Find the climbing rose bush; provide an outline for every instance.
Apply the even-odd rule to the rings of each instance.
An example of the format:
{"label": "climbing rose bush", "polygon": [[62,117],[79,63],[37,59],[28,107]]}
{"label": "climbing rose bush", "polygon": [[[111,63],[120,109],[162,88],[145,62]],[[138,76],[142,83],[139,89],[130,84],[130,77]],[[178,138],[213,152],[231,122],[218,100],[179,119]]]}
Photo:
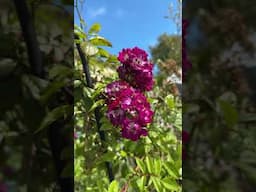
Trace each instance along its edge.
{"label": "climbing rose bush", "polygon": [[122,137],[133,140],[134,141],[138,140],[142,136],[147,136],[148,133],[146,128],[147,124],[151,123],[153,116],[153,112],[150,107],[150,105],[147,100],[145,96],[138,90],[130,86],[128,83],[121,80],[118,80],[107,85],[105,90],[107,97],[106,104],[107,102],[107,116],[113,125],[121,127],[121,131]]}
{"label": "climbing rose bush", "polygon": [[121,133],[122,137],[135,141],[137,141],[142,136],[147,136],[148,132],[146,128],[147,125],[152,122],[153,114],[149,103],[143,93],[145,91],[150,91],[153,87],[153,64],[148,60],[148,56],[146,52],[138,47],[124,49],[119,53],[118,58],[121,64],[117,70],[120,80],[111,83],[106,86],[105,92],[107,97],[106,101],[107,105],[107,116],[108,118],[114,126],[121,126]]}
{"label": "climbing rose bush", "polygon": [[137,47],[135,47],[131,49],[130,48],[124,49],[120,52],[118,56],[118,60],[121,62],[121,66],[117,69],[119,76],[119,78],[127,82],[132,86],[142,91],[148,91],[152,90],[153,86],[153,64],[149,61],[147,57],[148,57],[147,53],[143,50]]}

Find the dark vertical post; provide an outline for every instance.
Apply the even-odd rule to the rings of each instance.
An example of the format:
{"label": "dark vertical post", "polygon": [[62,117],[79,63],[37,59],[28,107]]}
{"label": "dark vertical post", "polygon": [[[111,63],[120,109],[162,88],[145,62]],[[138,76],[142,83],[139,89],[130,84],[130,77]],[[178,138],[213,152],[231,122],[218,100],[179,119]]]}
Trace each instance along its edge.
{"label": "dark vertical post", "polygon": [[[83,70],[85,74],[87,85],[88,87],[92,88],[94,87],[92,81],[90,74],[88,63],[88,61],[86,57],[81,48],[79,43],[76,43],[77,49],[83,66]],[[94,112],[95,113],[95,117],[97,125],[97,130],[99,134],[101,141],[106,141],[105,135],[104,131],[101,131],[100,129],[101,125],[100,120],[101,116],[100,112],[100,108],[98,107],[97,107]],[[110,162],[105,162],[109,179],[110,182],[114,180],[114,174],[113,176],[112,166]],[[78,37],[75,37],[75,39],[78,39]]]}
{"label": "dark vertical post", "polygon": [[13,0],[15,4],[16,9],[20,23],[25,41],[27,47],[28,53],[28,55],[32,71],[33,74],[39,77],[42,77],[43,75],[42,56],[39,47],[34,28],[32,21],[32,19],[27,6],[25,0]]}

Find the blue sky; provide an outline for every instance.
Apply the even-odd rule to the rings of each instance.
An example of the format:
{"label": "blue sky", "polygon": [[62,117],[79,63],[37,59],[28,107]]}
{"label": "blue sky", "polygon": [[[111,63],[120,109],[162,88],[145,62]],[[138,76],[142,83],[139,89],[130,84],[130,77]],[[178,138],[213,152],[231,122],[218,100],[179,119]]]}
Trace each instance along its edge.
{"label": "blue sky", "polygon": [[[172,34],[176,32],[176,27],[174,23],[170,20],[163,17],[168,15],[168,7],[171,2],[176,2],[176,0],[131,0],[127,1],[115,0],[85,0],[84,7],[83,5],[82,15],[86,22],[89,27],[96,22],[100,23],[102,27],[100,35],[112,42],[113,47],[108,49],[109,53],[116,54],[123,48],[128,48],[132,47],[137,46],[149,52],[149,45],[154,45],[157,41],[157,37],[163,33]],[[78,17],[75,13],[75,23],[78,23]]]}

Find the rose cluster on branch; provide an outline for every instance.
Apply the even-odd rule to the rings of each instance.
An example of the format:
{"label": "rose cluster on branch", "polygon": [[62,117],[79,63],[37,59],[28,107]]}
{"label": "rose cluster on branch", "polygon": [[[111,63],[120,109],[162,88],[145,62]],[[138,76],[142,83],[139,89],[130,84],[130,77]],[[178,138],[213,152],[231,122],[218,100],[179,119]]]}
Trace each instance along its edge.
{"label": "rose cluster on branch", "polygon": [[136,47],[132,49],[124,49],[119,53],[118,60],[123,64],[117,69],[120,79],[121,79],[128,82],[130,85],[142,91],[149,91],[152,89],[153,85],[153,72],[152,74],[153,65],[147,58],[147,53],[143,50],[142,50],[137,47]]}
{"label": "rose cluster on branch", "polygon": [[120,79],[111,83],[106,86],[105,92],[107,96],[106,102],[107,106],[107,116],[113,125],[122,127],[121,128],[122,137],[135,141],[137,141],[142,136],[147,136],[148,132],[146,128],[147,125],[152,122],[153,116],[153,112],[147,99],[143,93],[145,91],[150,91],[153,87],[153,75],[152,73],[153,65],[147,58],[147,53],[137,47],[130,49],[123,49],[119,54],[118,59],[122,65],[117,69]]}

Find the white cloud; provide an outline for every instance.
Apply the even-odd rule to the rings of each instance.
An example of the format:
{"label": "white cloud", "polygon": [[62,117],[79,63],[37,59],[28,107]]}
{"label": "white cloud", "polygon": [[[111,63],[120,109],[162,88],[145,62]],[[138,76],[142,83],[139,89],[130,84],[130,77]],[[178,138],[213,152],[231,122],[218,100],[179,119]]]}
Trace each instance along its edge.
{"label": "white cloud", "polygon": [[106,8],[105,7],[101,7],[96,9],[91,10],[93,9],[89,10],[89,13],[90,17],[94,18],[98,16],[101,16],[106,14]]}

